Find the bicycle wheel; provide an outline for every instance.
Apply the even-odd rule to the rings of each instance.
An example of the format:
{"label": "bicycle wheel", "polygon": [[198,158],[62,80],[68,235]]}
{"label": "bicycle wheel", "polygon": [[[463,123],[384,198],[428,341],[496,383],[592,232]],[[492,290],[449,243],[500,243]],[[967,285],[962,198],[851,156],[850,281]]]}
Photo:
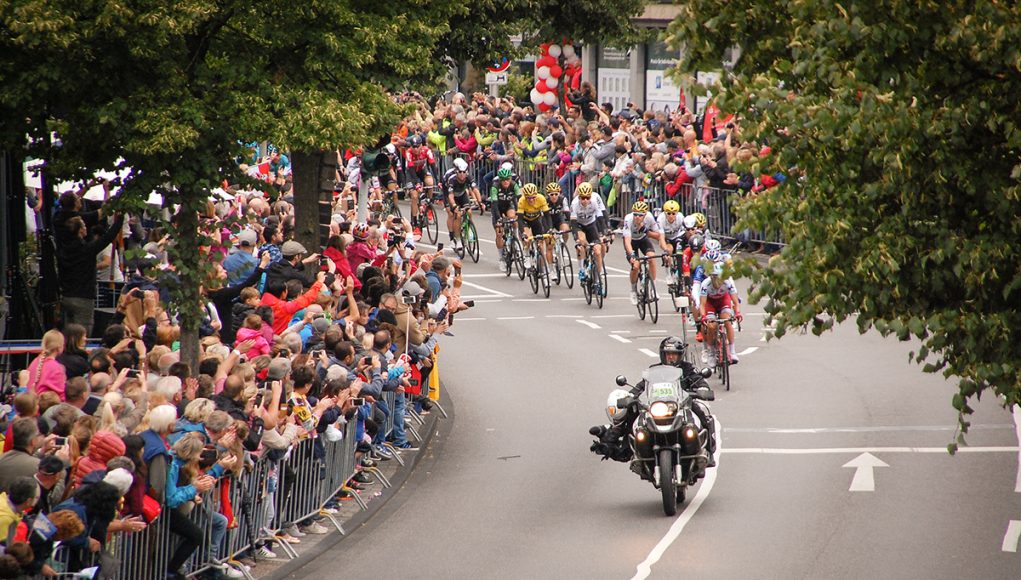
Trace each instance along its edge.
{"label": "bicycle wheel", "polygon": [[687,334],[688,330],[687,327],[689,318],[686,312],[681,312],[680,322],[681,336],[683,342],[687,345]]}
{"label": "bicycle wheel", "polygon": [[436,244],[439,236],[439,221],[436,212],[432,203],[430,202],[425,207],[424,215],[425,219],[426,232],[431,244]]}
{"label": "bicycle wheel", "polygon": [[475,263],[478,263],[480,258],[480,252],[479,241],[477,231],[473,221],[469,221],[466,228],[466,236],[464,243],[467,252]]}
{"label": "bicycle wheel", "polygon": [[647,307],[649,312],[652,323],[655,324],[658,322],[658,316],[659,312],[658,307],[658,296],[655,284],[655,280],[650,276],[645,279],[646,288],[645,293],[646,299],[648,303]]}
{"label": "bicycle wheel", "polygon": [[558,245],[559,267],[559,271],[561,278],[565,281],[568,288],[573,288],[574,280],[573,266],[571,253],[566,244],[564,244],[562,240]]}
{"label": "bicycle wheel", "polygon": [[586,279],[584,280],[579,279],[579,283],[581,287],[587,304],[591,305],[596,286],[596,281],[594,277],[594,267],[590,265],[585,269]]}
{"label": "bicycle wheel", "polygon": [[640,266],[638,283],[636,284],[637,302],[636,306],[641,320],[645,320],[646,316],[647,299],[646,298],[646,280],[648,275],[645,269],[645,262]]}
{"label": "bicycle wheel", "polygon": [[524,255],[520,240],[516,236],[513,240],[513,252],[514,254],[513,258],[515,267],[519,280],[524,280],[526,274],[526,270],[524,266]]}
{"label": "bicycle wheel", "polygon": [[388,213],[399,218],[403,217],[398,203],[396,199],[396,191],[391,196],[389,205],[390,205]]}
{"label": "bicycle wheel", "polygon": [[504,249],[502,264],[503,269],[506,276],[509,277],[513,271],[515,260],[515,247],[511,238],[504,238]]}
{"label": "bicycle wheel", "polygon": [[[606,285],[605,269],[602,274],[595,277],[594,290],[596,297],[596,301],[599,309],[602,309],[606,292],[605,283]],[[594,265],[592,269],[594,270]]]}
{"label": "bicycle wheel", "polygon": [[551,288],[550,273],[550,268],[545,256],[545,252],[539,252],[537,256],[537,274],[539,278],[539,282],[543,292],[544,297],[549,298]]}
{"label": "bicycle wheel", "polygon": [[724,384],[727,391],[730,391],[730,373],[729,369],[731,364],[729,353],[729,345],[727,341],[727,336],[725,326],[721,324],[722,331],[719,331],[717,343],[720,346],[717,354],[720,368],[721,368],[721,379]]}
{"label": "bicycle wheel", "polygon": [[534,252],[530,249],[529,254],[531,263],[531,267],[529,267],[527,272],[530,284],[533,294],[538,294],[539,288],[539,275],[538,260]]}

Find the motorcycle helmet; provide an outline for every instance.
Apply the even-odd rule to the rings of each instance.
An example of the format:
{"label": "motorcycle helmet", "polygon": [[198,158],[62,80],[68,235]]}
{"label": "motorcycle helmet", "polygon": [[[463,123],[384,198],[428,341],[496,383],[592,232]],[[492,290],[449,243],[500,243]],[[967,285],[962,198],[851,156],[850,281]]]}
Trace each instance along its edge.
{"label": "motorcycle helmet", "polygon": [[713,239],[707,239],[704,244],[704,246],[707,251],[712,250],[720,251],[722,247],[719,240]]}
{"label": "motorcycle helmet", "polygon": [[500,168],[497,173],[497,177],[501,180],[511,179],[513,174],[511,170],[507,168]]}
{"label": "motorcycle helmet", "polygon": [[701,235],[695,234],[690,238],[689,242],[689,246],[694,254],[696,254],[700,252],[703,246],[703,239]]}
{"label": "motorcycle helmet", "polygon": [[694,229],[696,226],[696,220],[694,214],[690,214],[692,215],[685,216],[683,220],[683,224],[686,229]]}
{"label": "motorcycle helmet", "polygon": [[561,192],[561,188],[559,184],[555,182],[549,182],[546,187],[545,190],[548,195],[558,194]]}
{"label": "motorcycle helmet", "polygon": [[468,163],[463,159],[459,158],[454,160],[454,166],[458,172],[468,172]]}
{"label": "motorcycle helmet", "polygon": [[582,182],[584,183],[579,184],[576,191],[577,195],[582,198],[591,197],[593,192],[593,189],[591,184],[587,182]]}
{"label": "motorcycle helmet", "polygon": [[[661,343],[659,349],[659,355],[661,364],[671,364],[671,366],[680,366],[681,361],[683,361],[685,352],[687,347],[686,343],[681,339],[675,336],[671,336],[664,339]],[[679,357],[676,363],[668,363],[666,359],[667,353],[677,353]]]}
{"label": "motorcycle helmet", "polygon": [[626,416],[627,410],[626,408],[621,408],[617,406],[619,399],[632,397],[632,395],[629,391],[622,389],[614,389],[608,396],[606,408],[606,412],[610,420],[614,422],[617,422],[621,420]]}

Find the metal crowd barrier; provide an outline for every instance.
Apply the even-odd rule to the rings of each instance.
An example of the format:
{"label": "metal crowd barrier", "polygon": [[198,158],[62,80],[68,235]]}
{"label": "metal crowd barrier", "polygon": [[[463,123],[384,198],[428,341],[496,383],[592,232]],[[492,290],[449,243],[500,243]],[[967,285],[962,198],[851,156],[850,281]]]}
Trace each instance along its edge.
{"label": "metal crowd barrier", "polygon": [[[278,462],[262,457],[237,477],[230,476],[228,495],[233,522],[229,521],[218,555],[220,561],[230,561],[267,540],[273,540],[280,529],[318,514],[340,492],[355,472],[356,421],[345,424],[343,440],[333,443],[321,438],[304,440],[293,446],[288,456]],[[118,568],[112,577],[125,580],[164,580],[167,565],[180,540],[169,528],[169,518],[164,512],[142,532],[112,534],[104,548]],[[184,567],[189,575],[198,574],[217,565],[209,559],[212,531],[212,510],[222,513],[220,482],[191,510],[188,518],[202,530],[203,540]],[[51,560],[54,569],[66,577],[74,577],[79,570],[98,565],[99,558],[96,554],[74,554],[65,547],[57,547]],[[298,556],[288,544],[279,542],[285,554],[292,559]],[[81,559],[77,570],[70,570],[69,565],[76,555]],[[373,473],[386,487],[391,484],[374,469]],[[343,533],[341,525],[329,515],[329,520]],[[272,476],[275,470],[277,481],[274,492]],[[271,502],[274,514],[265,508]],[[356,497],[363,509],[365,504]]]}

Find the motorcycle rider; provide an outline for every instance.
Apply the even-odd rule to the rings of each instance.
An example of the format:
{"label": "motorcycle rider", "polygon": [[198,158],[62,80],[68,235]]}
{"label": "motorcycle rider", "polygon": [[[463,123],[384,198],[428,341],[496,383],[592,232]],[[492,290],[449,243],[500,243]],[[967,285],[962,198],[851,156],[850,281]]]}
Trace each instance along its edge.
{"label": "motorcycle rider", "polygon": [[[602,425],[595,426],[590,429],[590,434],[598,438],[590,448],[592,452],[622,462],[630,461],[633,455],[625,437],[637,417],[635,406],[629,406],[628,410],[621,420],[608,426]],[[688,391],[694,391],[702,388],[711,390],[708,384],[691,363],[685,360],[684,356],[687,345],[681,338],[672,336],[664,339],[660,344],[659,353],[661,364],[679,367],[682,371],[682,387]],[[706,467],[715,467],[716,436],[715,429],[715,419],[706,404],[695,398],[692,405],[692,411],[707,430],[706,450],[708,455]],[[646,382],[643,378],[630,391],[630,395],[637,396],[645,391]]]}

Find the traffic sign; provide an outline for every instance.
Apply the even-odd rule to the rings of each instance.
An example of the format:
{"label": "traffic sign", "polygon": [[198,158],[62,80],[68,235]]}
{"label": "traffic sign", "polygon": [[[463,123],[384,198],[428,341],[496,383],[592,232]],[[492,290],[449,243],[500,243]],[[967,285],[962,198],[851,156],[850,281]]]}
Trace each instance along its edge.
{"label": "traffic sign", "polygon": [[507,72],[487,72],[486,77],[486,85],[503,85],[507,84],[508,76]]}
{"label": "traffic sign", "polygon": [[492,67],[487,67],[487,71],[493,73],[499,73],[507,71],[511,64],[508,58],[503,58],[499,63],[495,63]]}

